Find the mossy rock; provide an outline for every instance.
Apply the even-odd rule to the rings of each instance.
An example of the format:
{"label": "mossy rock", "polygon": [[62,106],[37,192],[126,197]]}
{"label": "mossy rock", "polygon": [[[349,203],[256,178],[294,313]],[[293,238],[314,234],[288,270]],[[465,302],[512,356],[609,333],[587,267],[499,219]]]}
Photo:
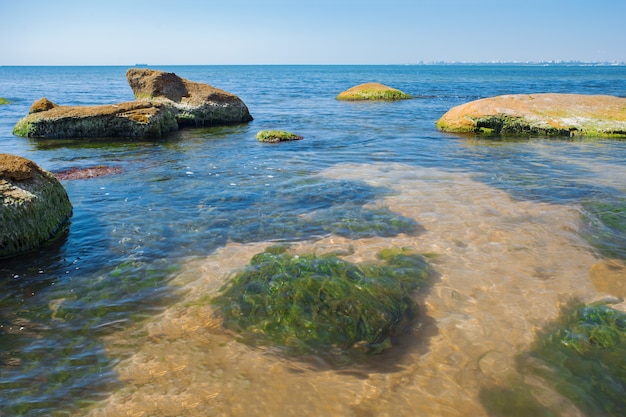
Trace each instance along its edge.
{"label": "mossy rock", "polygon": [[414,98],[413,97],[397,89],[378,83],[365,83],[353,87],[340,93],[336,98],[337,100],[348,101],[374,100],[375,101],[394,101]]}
{"label": "mossy rock", "polygon": [[400,249],[381,252],[379,264],[353,264],[335,256],[291,255],[285,252],[285,247],[275,247],[254,256],[246,269],[234,276],[213,301],[223,318],[225,326],[240,333],[244,340],[253,344],[270,344],[280,346],[288,355],[317,354],[336,364],[349,363],[390,348],[394,337],[401,333],[403,320],[413,318],[418,307],[409,295],[426,280],[430,268],[422,256]]}
{"label": "mossy rock", "polygon": [[300,140],[304,138],[303,137],[294,133],[289,132],[285,131],[275,130],[267,130],[263,131],[259,131],[256,135],[256,139],[261,142],[274,143],[286,141]]}
{"label": "mossy rock", "polygon": [[42,169],[33,162],[25,158],[7,154],[0,154],[0,226],[0,258],[11,257],[35,249],[57,235],[71,215],[72,211],[72,206],[64,188],[54,175]]}
{"label": "mossy rock", "polygon": [[614,137],[619,138],[626,137],[626,98],[603,95],[559,94],[546,93],[544,94],[520,94],[496,96],[473,101],[451,108],[435,123],[438,129],[445,132],[477,134],[483,136],[545,136],[549,137],[564,136]]}
{"label": "mossy rock", "polygon": [[10,104],[10,101],[8,99],[0,97],[0,105]]}

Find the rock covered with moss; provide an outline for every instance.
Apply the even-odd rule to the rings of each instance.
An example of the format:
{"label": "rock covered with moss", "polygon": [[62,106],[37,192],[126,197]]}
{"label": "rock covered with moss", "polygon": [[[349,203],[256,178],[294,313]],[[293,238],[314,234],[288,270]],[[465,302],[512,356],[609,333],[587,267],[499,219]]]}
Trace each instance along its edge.
{"label": "rock covered with moss", "polygon": [[10,104],[10,101],[8,99],[1,97],[0,98],[0,105],[6,104]]}
{"label": "rock covered with moss", "polygon": [[264,130],[266,131],[261,131],[256,134],[256,139],[259,141],[269,143],[275,143],[287,141],[301,140],[303,137],[294,133],[285,131],[275,130]]}
{"label": "rock covered with moss", "polygon": [[489,135],[501,135],[578,136],[611,137],[626,137],[626,98],[602,95],[558,94],[520,94],[516,95],[505,95],[477,100],[454,107],[444,114],[437,122],[437,129],[447,132]]}
{"label": "rock covered with moss", "polygon": [[414,316],[417,307],[410,294],[427,279],[429,266],[422,256],[402,250],[388,250],[380,253],[380,264],[353,264],[334,256],[290,255],[282,248],[273,248],[254,256],[248,268],[233,277],[214,301],[224,319],[225,326],[240,333],[249,343],[272,344],[280,347],[290,354],[318,354],[335,363],[347,363],[372,353],[377,353],[392,347],[394,337],[401,333],[403,320]]}
{"label": "rock covered with moss", "polygon": [[346,101],[361,101],[365,100],[384,101],[394,101],[414,98],[413,97],[397,89],[378,83],[372,82],[358,85],[350,88],[338,94],[336,99]]}
{"label": "rock covered with moss", "polygon": [[0,196],[1,200],[0,211],[0,258],[5,258],[35,249],[55,236],[61,229],[72,213],[72,206],[65,190],[61,183],[50,173],[42,169],[32,161],[18,156],[7,154],[0,154]]}
{"label": "rock covered with moss", "polygon": [[236,96],[208,85],[185,80],[172,73],[147,69],[129,69],[126,76],[135,96],[135,101],[108,105],[90,106],[60,106],[45,98],[38,100],[32,105],[28,115],[19,121],[14,127],[13,135],[36,138],[89,138],[112,137],[135,138],[157,138],[180,128],[244,123],[252,120],[246,105]]}
{"label": "rock covered with moss", "polygon": [[111,105],[89,106],[59,106],[53,103],[47,107],[38,108],[43,99],[34,103],[29,114],[15,125],[13,133],[18,136],[37,138],[87,138],[110,137],[143,138],[155,138],[178,129],[178,125],[174,116],[163,105],[145,102],[128,102]]}

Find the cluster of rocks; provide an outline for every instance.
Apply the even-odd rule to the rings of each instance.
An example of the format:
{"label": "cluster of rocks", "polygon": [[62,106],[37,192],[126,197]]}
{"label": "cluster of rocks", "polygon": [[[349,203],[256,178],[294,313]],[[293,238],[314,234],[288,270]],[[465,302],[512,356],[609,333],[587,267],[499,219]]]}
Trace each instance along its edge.
{"label": "cluster of rocks", "polygon": [[188,81],[172,73],[147,69],[133,69],[127,71],[126,76],[135,97],[135,101],[108,105],[92,106],[60,106],[43,97],[32,105],[28,115],[22,119],[15,125],[13,133],[18,136],[37,138],[88,138],[111,137],[150,138],[159,137],[183,127],[196,127],[245,123],[253,120],[246,105],[239,97],[207,84]]}

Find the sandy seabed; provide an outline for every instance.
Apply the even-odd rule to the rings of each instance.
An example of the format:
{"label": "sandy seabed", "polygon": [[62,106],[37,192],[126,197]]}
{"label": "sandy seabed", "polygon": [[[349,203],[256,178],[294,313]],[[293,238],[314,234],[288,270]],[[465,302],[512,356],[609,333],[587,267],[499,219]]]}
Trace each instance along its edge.
{"label": "sandy seabed", "polygon": [[[288,359],[267,348],[255,348],[237,341],[237,337],[224,329],[208,302],[233,272],[247,265],[253,255],[264,250],[271,242],[245,245],[230,244],[206,258],[189,260],[172,283],[181,294],[181,299],[158,316],[138,326],[107,337],[110,355],[123,358],[116,370],[125,386],[87,412],[89,417],[136,416],[394,416],[488,416],[478,399],[481,388],[504,385],[512,378],[525,378],[516,374],[514,357],[529,348],[539,330],[558,317],[561,308],[574,298],[587,302],[615,294],[604,280],[593,279],[593,271],[612,270],[622,281],[626,276],[623,264],[601,260],[579,234],[581,213],[577,207],[515,200],[506,193],[471,179],[469,174],[395,164],[366,165],[342,164],[320,174],[328,178],[366,180],[370,185],[392,188],[396,193],[374,203],[417,221],[425,230],[418,235],[353,240],[332,236],[320,240],[294,243],[289,250],[294,253],[347,253],[344,259],[351,262],[374,261],[379,250],[392,247],[408,247],[419,253],[436,254],[430,260],[435,272],[429,286],[415,296],[421,312],[410,334],[402,338],[399,344],[369,364],[334,370],[318,358]],[[583,415],[545,386],[540,400],[549,407],[557,404],[571,416]],[[623,302],[613,307],[626,309]]]}

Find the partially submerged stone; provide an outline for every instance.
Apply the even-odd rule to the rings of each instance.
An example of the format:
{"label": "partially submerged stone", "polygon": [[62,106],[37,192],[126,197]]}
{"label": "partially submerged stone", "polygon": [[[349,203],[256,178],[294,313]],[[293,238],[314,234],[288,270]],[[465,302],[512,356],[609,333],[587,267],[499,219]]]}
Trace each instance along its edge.
{"label": "partially submerged stone", "polygon": [[263,142],[274,143],[286,141],[300,140],[304,138],[303,137],[294,133],[285,131],[275,130],[264,130],[266,131],[261,131],[256,134],[256,140]]}
{"label": "partially submerged stone", "polygon": [[560,136],[626,137],[626,98],[602,95],[558,94],[545,93],[547,94],[531,94],[505,95],[482,99],[463,104],[452,108],[437,121],[437,128],[445,132],[516,136],[523,135]]}
{"label": "partially submerged stone", "polygon": [[11,257],[35,249],[56,235],[71,215],[72,207],[65,189],[57,179],[50,173],[42,169],[32,161],[18,156],[0,153],[0,258]]}
{"label": "partially submerged stone", "polygon": [[158,103],[142,102],[128,102],[111,105],[89,106],[53,106],[48,109],[31,113],[17,123],[12,133],[18,136],[37,138],[87,138],[110,137],[145,138],[157,138],[167,133],[178,129],[178,124],[173,114],[162,105]]}
{"label": "partially submerged stone", "polygon": [[340,93],[336,98],[337,100],[350,101],[370,100],[381,101],[393,101],[407,99],[411,99],[411,96],[397,89],[378,83],[371,82],[373,83],[366,83],[358,85]]}
{"label": "partially submerged stone", "polygon": [[237,96],[205,84],[193,82],[180,78],[176,74],[146,69],[128,69],[127,78],[136,98],[135,101],[108,105],[92,106],[59,106],[45,98],[35,101],[28,114],[15,125],[13,135],[36,138],[101,138],[112,137],[135,138],[157,138],[183,127],[196,127],[245,123],[253,120],[246,106]]}
{"label": "partially submerged stone", "polygon": [[10,104],[10,101],[8,99],[0,97],[0,105],[9,104]]}
{"label": "partially submerged stone", "polygon": [[136,100],[163,103],[175,117],[180,127],[194,127],[246,123],[253,119],[243,101],[237,96],[207,84],[189,81],[174,74],[156,70],[131,68],[127,71],[126,76],[134,94]]}

